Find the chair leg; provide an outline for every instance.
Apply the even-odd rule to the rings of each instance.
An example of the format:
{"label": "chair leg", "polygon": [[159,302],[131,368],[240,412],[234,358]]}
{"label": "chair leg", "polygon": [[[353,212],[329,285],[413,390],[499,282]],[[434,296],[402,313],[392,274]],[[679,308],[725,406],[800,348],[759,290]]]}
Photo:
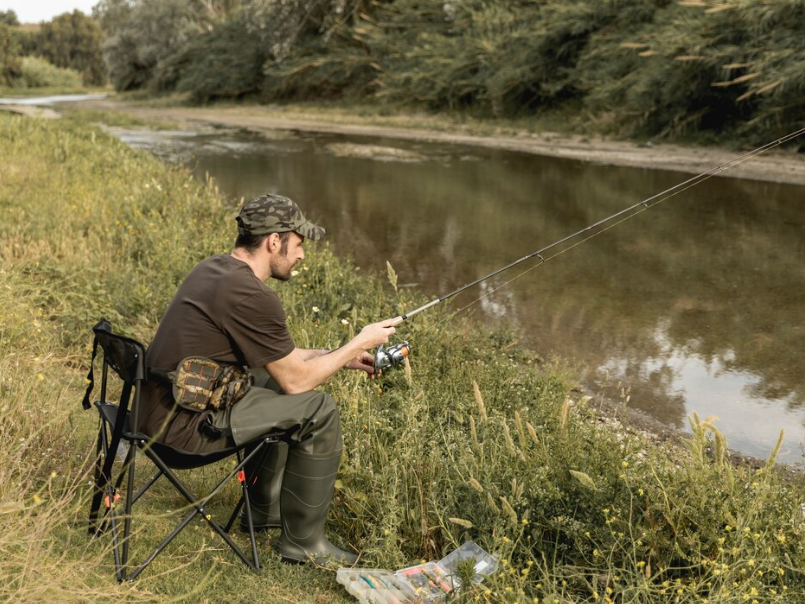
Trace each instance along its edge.
{"label": "chair leg", "polygon": [[[91,535],[97,535],[107,531],[107,526],[111,528],[113,544],[113,551],[115,566],[115,574],[118,581],[122,581],[124,577],[115,507],[117,491],[117,485],[113,484],[111,476],[106,476],[102,469],[106,457],[110,454],[107,427],[105,422],[101,420],[96,448],[95,487],[89,518],[90,522],[89,531]],[[105,507],[102,520],[99,525],[99,515],[102,502]]]}
{"label": "chair leg", "polygon": [[131,510],[134,500],[135,462],[136,458],[137,446],[131,445],[129,449],[125,463],[122,471],[127,472],[128,475],[126,489],[126,494],[123,538],[122,549],[122,559],[121,563],[123,580],[126,580],[126,569],[128,562],[129,549],[131,533]]}
{"label": "chair leg", "polygon": [[90,509],[88,531],[89,535],[96,535],[104,531],[98,523],[101,502],[103,498],[103,494],[106,489],[106,482],[102,476],[102,470],[103,460],[107,451],[105,446],[105,423],[101,419],[96,444],[94,476],[94,491]]}
{"label": "chair leg", "polygon": [[[194,508],[179,524],[132,573],[128,576],[128,580],[134,580],[190,522],[197,514],[201,516],[215,532],[219,534],[236,555],[251,569],[256,572],[260,571],[259,557],[252,525],[251,542],[253,560],[250,560],[237,544],[233,541],[224,528],[213,519],[205,507],[208,501],[214,497],[221,490],[224,485],[241,472],[250,459],[264,449],[267,443],[262,443],[244,459],[239,456],[239,462],[233,470],[219,482],[208,495],[200,499],[196,498],[173,473],[158,456],[147,449],[143,449],[146,455]],[[245,502],[248,507],[248,493],[244,492]],[[145,447],[146,442],[142,441],[137,445]],[[131,510],[127,509],[127,519]]]}
{"label": "chair leg", "polygon": [[[100,466],[96,466],[96,485],[101,486],[98,506],[95,510],[96,520],[101,501],[109,504],[105,512],[112,534],[115,559],[115,574],[118,581],[133,581],[175,538],[197,515],[201,516],[214,532],[218,533],[234,553],[251,569],[257,573],[261,570],[249,495],[249,486],[245,480],[244,467],[257,455],[264,453],[267,447],[276,441],[268,438],[246,454],[237,452],[237,464],[212,490],[209,494],[199,499],[192,494],[158,455],[152,452],[144,440],[132,443],[122,468],[115,481],[105,476]],[[192,508],[167,537],[135,568],[129,566],[129,543],[131,536],[132,506],[163,474],[189,503]],[[241,480],[242,495],[225,528],[212,518],[206,508],[207,503],[220,492],[225,485],[236,476]],[[249,527],[251,560],[227,533],[244,504]],[[135,455],[138,448],[154,463],[158,470],[135,494],[134,490],[135,474]],[[110,453],[109,436],[103,429],[99,436],[99,458],[104,458]],[[124,479],[126,492],[124,509],[122,519],[116,508],[115,499]],[[123,525],[121,536],[120,523],[121,519]]]}

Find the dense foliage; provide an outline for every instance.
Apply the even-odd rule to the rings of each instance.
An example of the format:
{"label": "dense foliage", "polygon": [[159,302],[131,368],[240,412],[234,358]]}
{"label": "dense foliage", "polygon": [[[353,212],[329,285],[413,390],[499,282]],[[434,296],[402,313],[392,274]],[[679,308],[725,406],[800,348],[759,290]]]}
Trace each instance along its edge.
{"label": "dense foliage", "polygon": [[[14,11],[0,12],[0,85],[22,88],[41,87],[65,87],[79,88],[83,85],[94,86],[105,85],[107,69],[101,52],[102,35],[98,21],[77,10],[55,17],[52,21],[33,26],[20,27]],[[75,80],[74,74],[79,74],[79,80]]]}
{"label": "dense foliage", "polygon": [[[366,2],[359,0],[233,0],[203,3],[196,0],[103,0],[98,10],[107,38],[105,49],[117,89],[187,90],[199,101],[258,92],[263,100],[370,99],[437,109],[464,109],[482,115],[513,117],[566,108],[586,122],[594,121],[596,129],[633,135],[674,136],[694,129],[766,139],[772,134],[793,130],[805,117],[805,8],[800,0],[775,0],[759,3],[748,0],[691,0],[679,3],[668,0],[470,0],[463,2],[436,0],[401,0]],[[221,53],[205,65],[198,53]],[[243,36],[242,54],[229,42]]]}
{"label": "dense foliage", "polygon": [[8,85],[19,77],[21,64],[20,57],[20,43],[12,27],[0,22],[0,85]]}
{"label": "dense foliage", "polygon": [[14,10],[9,10],[1,11],[0,9],[0,24],[3,24],[11,26],[17,26],[20,24],[18,18]]}
{"label": "dense foliage", "polygon": [[101,52],[102,35],[98,21],[76,10],[56,17],[52,21],[43,23],[33,37],[34,47],[34,54],[43,57],[55,66],[72,69],[81,73],[85,84],[96,86],[105,84],[107,79],[106,74],[107,70]]}

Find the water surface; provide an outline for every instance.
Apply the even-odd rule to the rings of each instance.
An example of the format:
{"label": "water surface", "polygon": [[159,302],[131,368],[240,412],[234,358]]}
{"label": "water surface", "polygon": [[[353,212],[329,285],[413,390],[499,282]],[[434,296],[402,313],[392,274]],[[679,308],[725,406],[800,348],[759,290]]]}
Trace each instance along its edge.
{"label": "water surface", "polygon": [[[769,454],[782,427],[787,434],[781,457],[788,462],[801,461],[805,428],[805,187],[715,177],[558,256],[470,307],[483,320],[511,322],[522,336],[524,345],[578,361],[586,383],[606,388],[615,397],[619,381],[630,390],[632,405],[673,426],[686,428],[686,415],[716,416],[732,447],[761,458]],[[353,256],[358,265],[384,272],[386,260],[392,262],[401,283],[415,284],[430,296],[444,294],[491,271],[688,178],[680,173],[599,165],[498,150],[345,136],[281,133],[271,137],[229,132],[199,135],[174,132],[117,132],[124,140],[190,166],[200,178],[209,172],[228,196],[248,198],[267,192],[283,193],[297,200],[311,219],[325,226],[335,251]],[[462,307],[517,275],[528,263],[457,298],[454,307]]]}
{"label": "water surface", "polygon": [[79,94],[77,95],[59,95],[36,97],[22,97],[16,98],[12,97],[6,98],[0,98],[0,104],[10,105],[49,105],[61,102],[72,102],[90,100],[96,100],[105,98],[107,94]]}

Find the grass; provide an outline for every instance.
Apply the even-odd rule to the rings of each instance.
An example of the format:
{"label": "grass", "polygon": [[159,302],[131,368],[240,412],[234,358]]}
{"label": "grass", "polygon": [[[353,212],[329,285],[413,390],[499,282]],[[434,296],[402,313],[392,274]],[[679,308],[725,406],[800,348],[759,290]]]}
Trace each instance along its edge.
{"label": "grass", "polygon": [[[461,600],[491,602],[743,603],[802,602],[805,597],[804,488],[801,479],[785,479],[771,461],[759,470],[728,463],[724,439],[711,419],[691,418],[693,433],[684,449],[671,449],[600,421],[598,399],[577,398],[571,390],[575,378],[562,362],[547,363],[518,345],[516,334],[503,330],[488,331],[439,307],[408,322],[399,334],[415,345],[410,372],[391,372],[380,382],[370,382],[349,371],[325,386],[340,403],[346,448],[328,529],[334,541],[360,549],[364,567],[398,568],[423,559],[437,559],[468,538],[501,557],[501,572]],[[96,418],[80,409],[89,354],[89,327],[102,315],[129,335],[148,342],[177,285],[198,259],[230,249],[236,207],[220,195],[213,182],[197,183],[185,169],[167,167],[146,153],[131,150],[75,113],[55,122],[0,115],[0,171],[0,574],[1,600],[80,602],[120,597],[132,601],[352,602],[327,570],[282,565],[267,543],[278,535],[260,537],[264,573],[253,576],[198,523],[183,533],[133,585],[114,584],[107,540],[87,541],[84,524],[90,492],[86,482]],[[285,303],[294,340],[302,347],[338,346],[368,321],[394,315],[423,302],[420,295],[377,276],[361,276],[348,261],[333,257],[326,245],[313,246],[297,278],[276,286]],[[173,520],[165,512],[183,505],[168,486],[157,484],[138,516],[135,556],[169,530]],[[218,467],[189,473],[191,489],[226,469]],[[237,499],[233,488],[213,508],[220,513]]]}

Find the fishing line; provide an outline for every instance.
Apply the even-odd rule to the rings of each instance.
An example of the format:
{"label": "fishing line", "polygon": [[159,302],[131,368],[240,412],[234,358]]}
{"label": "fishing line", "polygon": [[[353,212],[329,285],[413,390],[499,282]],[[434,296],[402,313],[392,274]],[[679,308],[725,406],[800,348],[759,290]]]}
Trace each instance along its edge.
{"label": "fishing line", "polygon": [[[533,258],[538,258],[539,262],[530,267],[461,308],[453,312],[445,320],[453,317],[478,302],[490,296],[499,290],[550,260],[562,254],[655,206],[713,177],[786,142],[805,134],[805,127],[765,144],[723,164],[701,173],[615,213],[517,260],[401,316],[405,320],[490,278]],[[547,257],[543,256],[545,252],[599,227],[603,228]],[[617,218],[622,218],[607,226],[603,226]]]}
{"label": "fishing line", "polygon": [[[501,273],[533,258],[538,258],[539,262],[524,270],[510,279],[461,308],[451,313],[438,324],[447,321],[476,303],[488,297],[548,261],[609,230],[631,218],[709,179],[769,150],[805,134],[805,127],[752,150],[730,161],[695,176],[613,214],[490,273],[401,316],[403,321]],[[406,363],[411,348],[407,340],[385,349],[381,345],[376,352],[374,360],[375,371],[382,371]],[[544,253],[562,244],[570,241],[591,231],[592,233],[546,257]]]}

